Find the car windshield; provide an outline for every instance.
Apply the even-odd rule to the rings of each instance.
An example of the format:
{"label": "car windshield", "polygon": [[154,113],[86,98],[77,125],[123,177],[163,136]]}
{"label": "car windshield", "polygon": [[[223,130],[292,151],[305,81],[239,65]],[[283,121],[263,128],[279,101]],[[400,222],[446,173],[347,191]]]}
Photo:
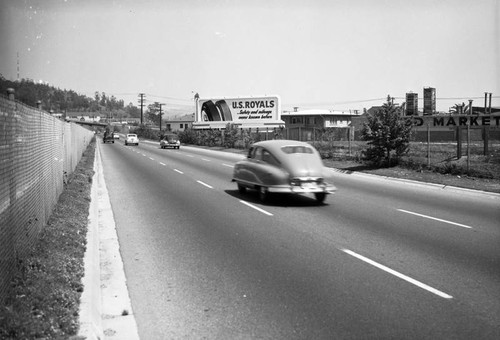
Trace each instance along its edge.
{"label": "car windshield", "polygon": [[176,142],[178,140],[177,136],[166,136],[165,139],[170,142]]}
{"label": "car windshield", "polygon": [[286,154],[303,153],[312,154],[313,152],[312,148],[305,146],[295,146],[291,145],[293,146],[285,146],[281,148],[283,152],[288,153]]}

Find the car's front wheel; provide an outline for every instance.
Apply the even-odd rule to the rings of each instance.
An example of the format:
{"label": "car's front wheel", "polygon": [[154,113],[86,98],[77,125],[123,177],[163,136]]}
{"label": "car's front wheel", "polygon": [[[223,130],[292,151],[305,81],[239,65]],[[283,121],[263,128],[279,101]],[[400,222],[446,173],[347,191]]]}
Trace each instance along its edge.
{"label": "car's front wheel", "polygon": [[259,194],[259,198],[261,202],[266,202],[269,198],[269,194],[270,196],[268,189],[265,187],[260,187],[258,188]]}

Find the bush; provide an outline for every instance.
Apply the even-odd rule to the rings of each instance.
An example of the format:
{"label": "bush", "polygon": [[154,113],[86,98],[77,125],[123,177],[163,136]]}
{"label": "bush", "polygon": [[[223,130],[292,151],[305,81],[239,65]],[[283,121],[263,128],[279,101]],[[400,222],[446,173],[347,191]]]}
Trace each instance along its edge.
{"label": "bush", "polygon": [[135,133],[140,138],[150,139],[155,140],[159,140],[160,136],[160,131],[154,130],[144,125],[140,125],[132,131],[131,129],[131,133]]}
{"label": "bush", "polygon": [[363,140],[368,141],[369,146],[364,153],[364,158],[375,165],[380,166],[384,165],[389,166],[398,164],[402,156],[408,152],[409,148],[411,128],[411,124],[407,124],[405,120],[401,119],[401,113],[399,108],[395,107],[391,100],[389,95],[386,102],[381,109],[376,111],[372,114],[368,115],[368,121],[363,125],[362,134]]}

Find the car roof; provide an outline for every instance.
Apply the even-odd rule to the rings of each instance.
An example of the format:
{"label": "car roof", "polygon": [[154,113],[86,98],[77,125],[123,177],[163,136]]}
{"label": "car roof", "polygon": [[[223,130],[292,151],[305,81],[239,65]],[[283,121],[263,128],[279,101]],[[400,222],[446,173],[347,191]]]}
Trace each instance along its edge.
{"label": "car roof", "polygon": [[263,141],[254,143],[252,146],[261,146],[269,149],[270,150],[276,150],[280,149],[285,146],[302,146],[313,147],[308,143],[299,141],[291,140],[269,140],[267,141]]}

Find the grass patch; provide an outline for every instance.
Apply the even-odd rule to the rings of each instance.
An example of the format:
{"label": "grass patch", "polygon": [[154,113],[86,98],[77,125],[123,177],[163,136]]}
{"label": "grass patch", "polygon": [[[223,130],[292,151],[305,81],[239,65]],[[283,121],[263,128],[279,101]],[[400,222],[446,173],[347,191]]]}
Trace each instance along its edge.
{"label": "grass patch", "polygon": [[[466,142],[462,147],[462,157],[457,160],[457,148],[456,143],[430,143],[430,163],[428,159],[428,147],[426,143],[412,142],[407,155],[402,157],[400,161],[399,166],[412,170],[423,171],[433,171],[440,174],[447,174],[489,179],[500,179],[500,144],[491,144],[489,148],[489,155],[483,155],[483,148],[482,143],[475,143],[470,145],[470,154],[469,163],[467,166],[467,153]],[[343,161],[350,161],[359,162],[361,167],[369,167],[362,162],[362,152],[366,147],[366,142],[354,141],[350,143],[343,141],[334,141],[332,142],[314,142],[312,143],[318,150],[324,160]]]}
{"label": "grass patch", "polygon": [[69,178],[54,210],[49,220],[40,235],[39,240],[27,257],[18,261],[16,273],[11,283],[11,291],[0,311],[0,339],[67,339],[78,331],[80,297],[83,290],[82,279],[84,272],[84,263],[83,259],[86,247],[86,237],[93,172],[93,167],[96,142],[94,138],[88,146],[74,172]]}

